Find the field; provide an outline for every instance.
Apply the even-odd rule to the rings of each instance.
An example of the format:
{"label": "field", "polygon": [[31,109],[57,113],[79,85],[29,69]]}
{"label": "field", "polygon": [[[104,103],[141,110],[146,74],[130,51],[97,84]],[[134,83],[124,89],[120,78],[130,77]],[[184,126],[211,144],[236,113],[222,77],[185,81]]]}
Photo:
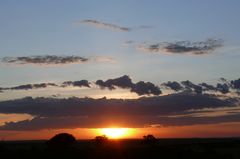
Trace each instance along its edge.
{"label": "field", "polygon": [[34,159],[43,158],[70,158],[99,159],[146,159],[159,158],[170,159],[174,158],[181,159],[204,159],[202,158],[211,159],[240,159],[240,138],[227,138],[225,139],[159,139],[155,142],[144,142],[143,140],[133,139],[111,140],[106,141],[102,143],[98,143],[94,140],[79,140],[74,144],[70,145],[54,146],[50,146],[44,141],[4,141],[0,142],[0,151],[1,157],[16,158],[30,158]]}

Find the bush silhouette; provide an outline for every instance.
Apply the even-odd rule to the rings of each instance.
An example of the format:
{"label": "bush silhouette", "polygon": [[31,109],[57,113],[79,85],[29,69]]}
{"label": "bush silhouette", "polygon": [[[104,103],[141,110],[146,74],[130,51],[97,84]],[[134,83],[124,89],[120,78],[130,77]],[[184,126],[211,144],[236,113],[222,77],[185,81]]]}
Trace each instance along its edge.
{"label": "bush silhouette", "polygon": [[103,136],[96,136],[95,138],[95,142],[98,144],[103,144],[107,142],[108,141],[108,137],[105,135],[101,135]]}
{"label": "bush silhouette", "polygon": [[153,135],[149,134],[150,135],[143,136],[143,139],[144,143],[149,144],[156,144],[157,142],[157,140]]}
{"label": "bush silhouette", "polygon": [[76,140],[74,136],[70,134],[66,133],[62,133],[58,134],[53,137],[49,140],[47,141],[47,145],[52,146],[60,147],[63,146],[68,146],[73,144],[76,143]]}

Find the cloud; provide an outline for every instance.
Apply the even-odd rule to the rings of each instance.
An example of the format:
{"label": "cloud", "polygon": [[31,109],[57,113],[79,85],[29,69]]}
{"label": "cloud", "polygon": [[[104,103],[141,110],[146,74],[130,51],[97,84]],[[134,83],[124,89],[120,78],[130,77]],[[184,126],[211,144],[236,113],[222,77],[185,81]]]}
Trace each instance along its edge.
{"label": "cloud", "polygon": [[35,89],[46,88],[50,86],[53,87],[65,87],[69,86],[80,87],[89,87],[90,89],[90,82],[89,82],[86,80],[82,80],[78,81],[66,81],[64,82],[60,85],[59,85],[55,83],[44,83],[32,84],[28,84],[16,86],[12,87],[0,88],[0,92],[3,92],[5,90],[30,90]]}
{"label": "cloud", "polygon": [[101,80],[97,80],[96,83],[96,85],[100,86],[100,88],[105,89],[103,88],[107,88],[110,90],[116,89],[116,87],[122,88],[125,89],[130,89],[131,92],[134,92],[138,94],[139,95],[159,95],[162,93],[159,87],[155,86],[154,84],[150,82],[146,82],[142,81],[135,83],[133,83],[130,77],[126,75],[125,75],[118,78],[113,79],[109,79],[105,81]]}
{"label": "cloud", "polygon": [[[170,82],[164,83],[161,85],[166,86],[175,91],[181,91],[186,93],[190,93],[194,92],[198,94],[208,94],[211,92],[208,91],[212,91],[211,93],[216,92],[219,92],[223,94],[231,93],[235,93],[238,92],[239,88],[238,85],[240,84],[238,83],[240,80],[232,80],[230,83],[226,80],[220,80],[224,83],[217,83],[217,85],[216,86],[209,84],[208,84],[204,82],[199,84],[195,84],[192,82],[188,80],[184,81],[182,81],[180,85],[179,83],[174,81],[175,82],[168,81]],[[181,85],[181,84],[184,86],[183,88]]]}
{"label": "cloud", "polygon": [[202,94],[202,90],[203,91],[201,86],[197,85],[196,85],[190,81],[188,79],[187,81],[183,81],[181,82],[185,87],[185,88],[189,90],[193,89],[196,93],[201,94]]}
{"label": "cloud", "polygon": [[240,79],[236,79],[238,80],[232,80],[231,82],[232,88],[237,89],[239,90],[240,88]]}
{"label": "cloud", "polygon": [[[142,81],[135,83],[133,83],[130,77],[126,75],[125,75],[118,78],[113,79],[109,79],[105,81],[101,80],[97,80],[95,83],[102,89],[107,88],[110,90],[116,89],[117,88],[128,89],[132,92],[134,92],[138,94],[139,95],[159,95],[162,93],[159,87],[150,82],[146,82]],[[61,86],[58,85],[54,83],[47,83],[33,84],[29,84],[21,85],[13,87],[5,88],[1,88],[0,91],[5,90],[28,90],[41,88],[45,88],[49,86],[62,87],[72,86],[77,87],[86,87],[91,88],[90,83],[89,81],[85,80],[80,80],[78,81],[66,81],[61,84]]]}
{"label": "cloud", "polygon": [[218,111],[229,108],[229,112],[239,108],[238,104],[240,100],[239,98],[234,98],[220,99],[216,96],[212,95],[188,94],[178,94],[162,96],[148,97],[124,100],[120,99],[110,99],[102,98],[98,99],[88,98],[78,98],[74,97],[61,99],[57,98],[45,98],[41,97],[37,98],[33,98],[29,97],[21,99],[5,101],[0,102],[0,113],[6,113],[28,114],[35,117],[31,120],[24,120],[16,122],[9,122],[0,127],[1,130],[33,130],[48,129],[71,128],[94,128],[107,126],[114,123],[120,126],[133,127],[143,127],[147,125],[157,124],[166,126],[177,125],[192,125],[202,123],[216,123],[225,122],[240,121],[240,115],[236,113],[232,114],[230,113],[224,116],[212,116],[196,115],[196,113],[202,113],[210,111]]}
{"label": "cloud", "polygon": [[53,87],[58,87],[58,85],[54,83],[40,83],[36,84],[28,84],[22,85],[11,87],[0,88],[0,92],[2,92],[6,90],[30,90],[35,89],[46,88],[50,86]]}
{"label": "cloud", "polygon": [[122,76],[118,78],[113,79],[109,79],[105,81],[101,80],[97,80],[96,82],[97,86],[98,84],[102,89],[106,87],[107,88],[111,90],[114,89],[116,89],[115,85],[116,87],[117,85],[117,87],[125,89],[126,88],[132,88],[134,84],[133,85],[132,81],[129,76],[125,75],[123,76]]}
{"label": "cloud", "polygon": [[197,55],[208,54],[214,51],[218,48],[222,46],[223,46],[223,40],[219,39],[207,39],[206,41],[194,42],[186,41],[168,42],[159,43],[153,44],[147,45],[149,44],[144,43],[139,46],[140,49],[149,52],[155,52],[177,54],[190,54]]}
{"label": "cloud", "polygon": [[116,60],[115,59],[111,57],[97,56],[95,57],[94,57],[91,59],[95,62],[99,62],[108,63],[116,63]]}
{"label": "cloud", "polygon": [[45,88],[49,86],[56,86],[54,87],[59,86],[57,84],[53,83],[40,83],[38,84],[29,84],[16,86],[14,87],[4,88],[4,90],[27,90],[34,89]]}
{"label": "cloud", "polygon": [[212,91],[217,91],[217,88],[214,86],[206,83],[202,83],[199,85],[203,87],[203,90]]}
{"label": "cloud", "polygon": [[137,128],[150,127],[153,125],[160,125],[161,127],[170,126],[185,126],[189,125],[210,124],[215,124],[233,122],[240,122],[240,114],[230,114],[225,116],[207,117],[193,117],[189,116],[181,117],[174,117],[142,116],[109,116],[103,117],[99,116],[93,117],[76,117],[72,116],[66,117],[50,117],[44,118],[36,117],[31,120],[25,120],[17,122],[7,122],[4,126],[0,126],[0,130],[28,131],[35,130],[40,130],[49,129],[47,130],[56,129],[65,129],[88,128],[103,128],[107,126],[111,126],[112,124],[117,123],[119,127],[126,127]]}
{"label": "cloud", "polygon": [[159,87],[150,82],[138,81],[140,82],[138,82],[135,84],[133,86],[131,90],[131,92],[134,92],[138,94],[139,95],[160,95],[162,93]]}
{"label": "cloud", "polygon": [[95,27],[108,29],[116,31],[120,31],[127,32],[131,30],[131,28],[119,26],[114,24],[107,23],[95,20],[87,19],[85,20],[81,20],[83,21],[77,22],[79,23],[95,26]]}
{"label": "cloud", "polygon": [[59,99],[57,98],[46,98],[42,97],[36,98],[28,97],[20,99],[4,101],[0,101],[0,113],[17,113],[21,114],[23,113],[30,114],[34,116],[48,117],[55,116],[89,116],[102,114],[111,115],[126,115],[126,111],[130,115],[163,115],[170,114],[175,112],[179,113],[191,109],[214,108],[225,106],[234,106],[238,102],[238,98],[220,99],[216,96],[212,95],[188,94],[183,94],[179,93],[175,94],[163,96],[145,97],[137,99],[111,99],[101,98],[97,99],[89,98],[78,98],[76,97]]}
{"label": "cloud", "polygon": [[81,80],[79,81],[66,81],[62,83],[62,87],[70,86],[81,87],[86,87],[90,88],[90,82],[89,82],[86,80]]}
{"label": "cloud", "polygon": [[[164,86],[163,91],[166,90],[166,86],[172,90],[177,92],[188,93],[207,94],[220,93],[224,95],[239,95],[239,83],[240,79],[236,79],[238,80],[233,80],[229,82],[227,81],[220,83],[215,84],[217,85],[212,85],[204,82],[199,84],[195,84],[192,82],[188,80],[179,82],[173,81],[169,81],[161,84],[161,86]],[[140,81],[135,83],[132,80],[129,76],[125,75],[122,76],[117,78],[111,79],[109,79],[105,81],[101,80],[98,80],[94,83],[102,89],[106,88],[110,90],[119,89],[117,88],[127,89],[131,92],[133,92],[139,95],[139,96],[146,95],[158,95],[162,94],[162,92],[161,88],[153,83],[149,82]],[[0,93],[2,93],[6,90],[29,90],[42,88],[43,89],[49,87],[59,87],[64,88],[69,86],[78,87],[84,87],[93,88],[91,84],[95,82],[90,82],[87,80],[79,80],[77,81],[67,81],[60,83],[62,84],[50,83],[27,84],[10,87],[0,87]],[[232,94],[227,94],[230,93]]]}
{"label": "cloud", "polygon": [[2,58],[2,62],[8,63],[21,64],[28,64],[45,65],[54,65],[61,64],[61,65],[65,64],[80,63],[87,62],[89,59],[83,57],[77,56],[66,56],[48,55],[40,55],[38,56],[31,56],[13,57],[6,57]]}
{"label": "cloud", "polygon": [[224,94],[229,93],[230,92],[229,87],[226,83],[222,84],[218,83],[216,87],[218,91]]}
{"label": "cloud", "polygon": [[183,89],[184,88],[180,85],[182,84],[177,83],[179,82],[173,81],[174,82],[169,81],[166,83],[161,84],[170,88],[175,91],[179,91]]}

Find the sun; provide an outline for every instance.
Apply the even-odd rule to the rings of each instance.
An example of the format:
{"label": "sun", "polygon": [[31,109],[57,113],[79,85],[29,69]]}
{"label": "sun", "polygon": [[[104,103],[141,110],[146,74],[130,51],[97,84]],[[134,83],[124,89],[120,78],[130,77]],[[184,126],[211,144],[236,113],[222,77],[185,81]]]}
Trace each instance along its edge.
{"label": "sun", "polygon": [[127,137],[131,134],[131,129],[129,128],[103,128],[99,130],[101,131],[100,132],[110,138],[115,139]]}

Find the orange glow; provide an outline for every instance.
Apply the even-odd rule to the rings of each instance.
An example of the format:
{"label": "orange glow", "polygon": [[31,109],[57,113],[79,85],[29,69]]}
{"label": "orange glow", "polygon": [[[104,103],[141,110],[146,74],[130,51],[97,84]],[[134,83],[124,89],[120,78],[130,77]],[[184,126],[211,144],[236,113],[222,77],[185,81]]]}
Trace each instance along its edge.
{"label": "orange glow", "polygon": [[[74,136],[78,139],[93,139],[97,136],[106,134],[109,138],[114,139],[129,138],[142,139],[143,135],[151,134],[158,138],[194,138],[198,137],[203,138],[208,137],[206,138],[213,137],[238,137],[240,133],[240,122],[230,122],[228,123],[213,124],[182,126],[176,126],[149,128],[118,128],[114,127],[104,128],[89,128],[67,129],[54,129],[27,131],[0,131],[0,140],[47,140],[59,133],[63,133],[63,132],[72,134]],[[118,136],[114,135],[108,135],[104,132],[109,129],[123,129],[125,133],[120,133]]]}
{"label": "orange glow", "polygon": [[99,129],[99,131],[102,135],[103,134],[112,139],[125,138],[130,137],[133,132],[134,131],[130,128],[101,128],[103,129]]}

